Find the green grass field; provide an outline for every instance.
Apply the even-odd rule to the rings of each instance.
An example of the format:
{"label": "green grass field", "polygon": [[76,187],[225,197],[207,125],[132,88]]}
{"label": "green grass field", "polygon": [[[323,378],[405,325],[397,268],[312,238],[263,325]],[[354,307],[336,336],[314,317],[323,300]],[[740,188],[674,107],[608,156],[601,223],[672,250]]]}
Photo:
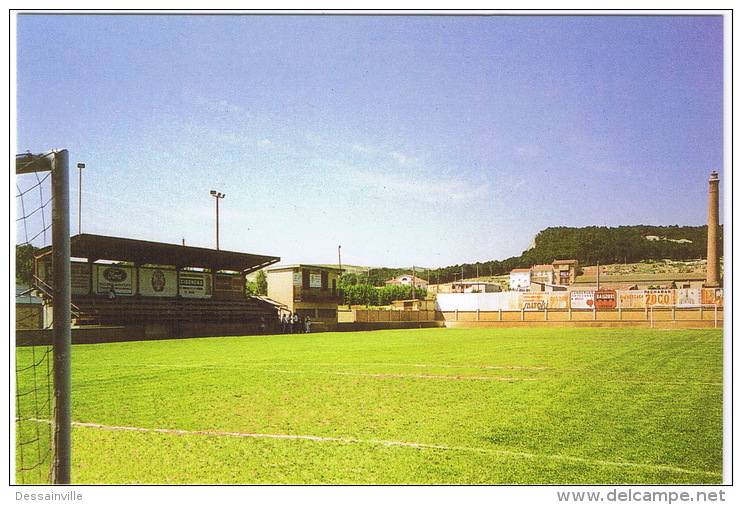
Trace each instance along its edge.
{"label": "green grass field", "polygon": [[[422,329],[367,332],[235,337],[73,346],[73,483],[146,484],[719,484],[722,480],[722,330],[655,331],[644,329]],[[29,349],[18,349],[18,361],[28,360]]]}

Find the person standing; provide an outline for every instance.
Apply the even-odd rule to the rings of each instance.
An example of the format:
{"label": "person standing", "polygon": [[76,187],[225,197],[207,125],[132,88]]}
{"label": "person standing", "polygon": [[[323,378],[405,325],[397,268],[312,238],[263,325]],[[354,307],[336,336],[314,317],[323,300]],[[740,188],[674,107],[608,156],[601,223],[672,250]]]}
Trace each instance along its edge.
{"label": "person standing", "polygon": [[308,315],[305,319],[305,333],[309,334],[311,329],[311,323],[310,318]]}

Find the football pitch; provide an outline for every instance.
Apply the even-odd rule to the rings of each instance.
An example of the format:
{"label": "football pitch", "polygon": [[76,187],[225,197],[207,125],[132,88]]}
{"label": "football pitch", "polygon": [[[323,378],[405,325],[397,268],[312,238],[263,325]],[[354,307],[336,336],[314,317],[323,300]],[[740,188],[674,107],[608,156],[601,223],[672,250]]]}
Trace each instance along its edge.
{"label": "football pitch", "polygon": [[[593,328],[577,329],[427,329],[190,339],[73,346],[72,411],[73,421],[72,484],[718,484],[722,482],[722,330],[663,331],[643,329]],[[17,349],[18,362],[29,359],[30,349]]]}

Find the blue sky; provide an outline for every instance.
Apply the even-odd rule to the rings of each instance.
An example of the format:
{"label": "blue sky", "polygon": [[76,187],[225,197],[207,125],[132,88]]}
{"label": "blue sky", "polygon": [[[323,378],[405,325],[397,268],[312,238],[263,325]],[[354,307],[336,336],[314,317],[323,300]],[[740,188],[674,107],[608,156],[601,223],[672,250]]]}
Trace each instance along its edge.
{"label": "blue sky", "polygon": [[538,231],[552,226],[705,225],[709,172],[724,170],[724,22],[721,16],[389,16],[77,15],[21,15],[16,18],[16,152],[68,148],[71,158],[71,231],[77,232],[77,163],[84,163],[82,232],[208,247],[215,246],[215,203],[211,189],[227,194],[220,202],[220,248],[282,257],[284,263],[336,263],[339,244],[344,265],[437,267],[518,256]]}

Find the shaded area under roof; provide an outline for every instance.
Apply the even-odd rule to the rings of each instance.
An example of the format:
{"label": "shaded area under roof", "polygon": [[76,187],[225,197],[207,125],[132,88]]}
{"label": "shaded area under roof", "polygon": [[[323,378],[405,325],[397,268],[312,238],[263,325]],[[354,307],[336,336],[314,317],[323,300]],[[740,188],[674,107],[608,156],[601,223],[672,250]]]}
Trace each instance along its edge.
{"label": "shaded area under roof", "polygon": [[[88,234],[79,234],[70,238],[70,256],[77,258],[85,258],[90,261],[103,260],[130,262],[140,265],[167,265],[182,268],[189,267],[210,269],[214,271],[225,270],[250,273],[280,261],[280,257],[267,256],[172,244]],[[38,251],[36,256],[40,257],[50,253],[52,248],[46,247]]]}

